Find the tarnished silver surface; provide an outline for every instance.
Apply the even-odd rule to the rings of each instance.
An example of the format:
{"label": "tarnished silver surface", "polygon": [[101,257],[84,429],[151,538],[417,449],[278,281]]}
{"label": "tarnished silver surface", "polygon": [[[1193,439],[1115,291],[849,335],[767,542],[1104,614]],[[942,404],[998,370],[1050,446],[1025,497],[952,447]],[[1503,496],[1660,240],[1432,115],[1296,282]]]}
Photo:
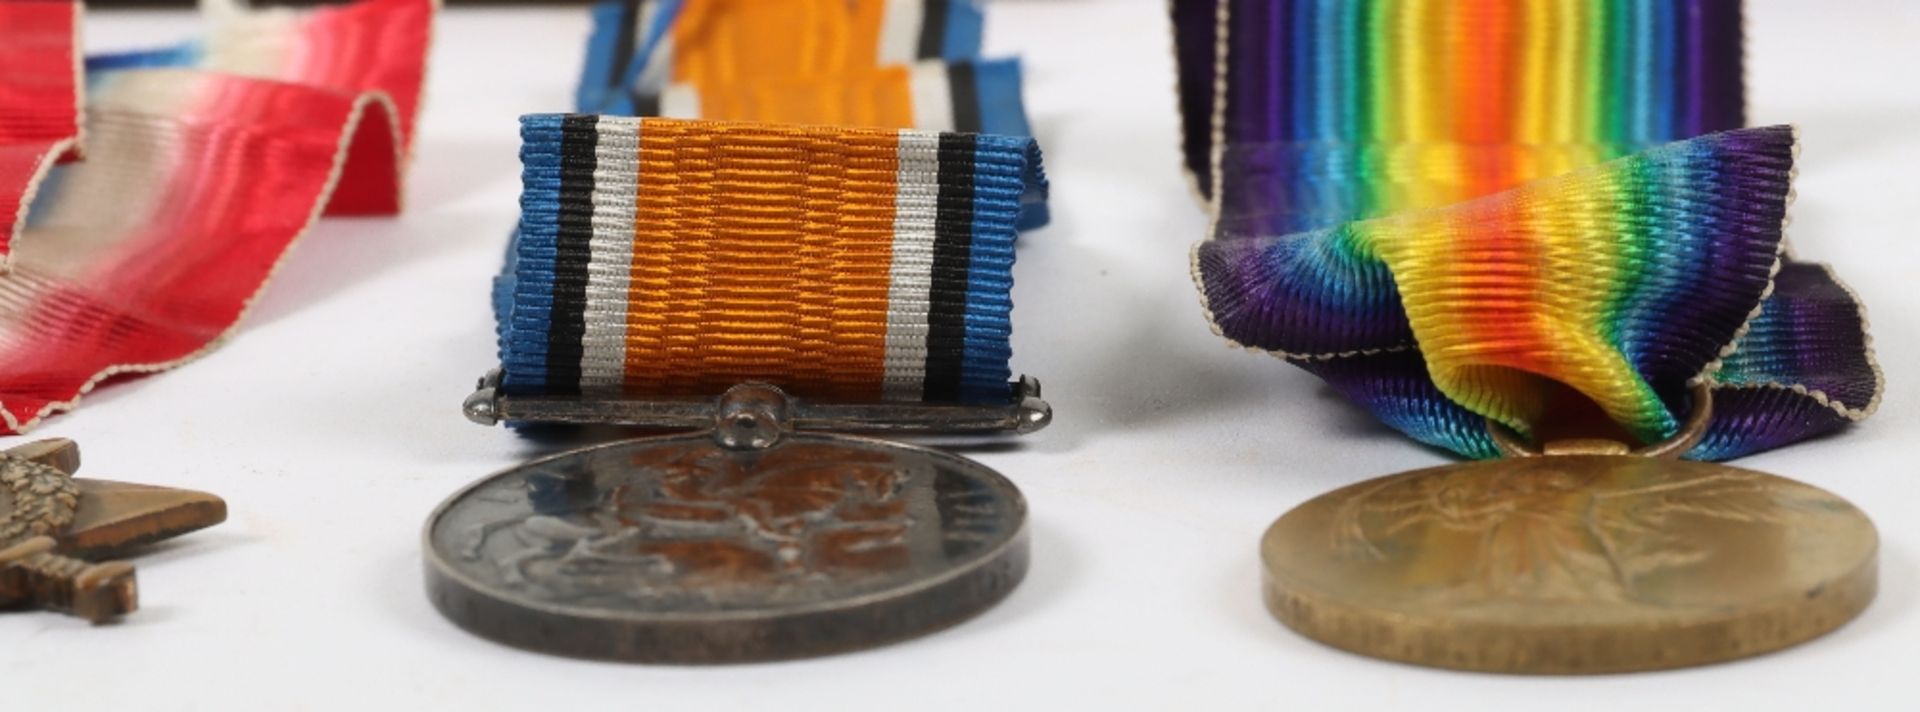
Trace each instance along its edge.
{"label": "tarnished silver surface", "polygon": [[470,631],[515,646],[572,656],[651,662],[708,663],[802,657],[887,643],[947,626],[987,608],[1009,593],[1026,571],[1025,501],[1010,481],[977,463],[929,449],[858,437],[788,432],[777,423],[779,403],[733,392],[713,432],[625,441],[537,460],[496,474],[454,495],[433,514],[424,532],[429,596],[445,615]]}

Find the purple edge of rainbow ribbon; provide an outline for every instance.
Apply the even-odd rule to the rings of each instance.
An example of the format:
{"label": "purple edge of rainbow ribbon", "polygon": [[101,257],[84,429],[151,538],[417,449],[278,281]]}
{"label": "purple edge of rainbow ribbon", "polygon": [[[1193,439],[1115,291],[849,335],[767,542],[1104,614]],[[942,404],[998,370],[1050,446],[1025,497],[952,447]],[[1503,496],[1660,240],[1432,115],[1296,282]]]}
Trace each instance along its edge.
{"label": "purple edge of rainbow ribbon", "polygon": [[[1696,335],[1713,356],[1745,326],[1739,349],[1725,359],[1716,375],[1716,418],[1706,437],[1687,457],[1720,460],[1769,449],[1837,429],[1865,414],[1880,393],[1880,375],[1872,360],[1859,305],[1850,292],[1821,266],[1785,261],[1773,283],[1773,291],[1756,317],[1711,329],[1670,329],[1671,333]],[[1445,397],[1430,379],[1387,275],[1385,290],[1347,283],[1339,291],[1369,302],[1374,319],[1340,322],[1339,327],[1361,337],[1354,348],[1331,347],[1309,353],[1337,354],[1355,350],[1382,349],[1332,358],[1289,358],[1395,428],[1420,441],[1475,458],[1496,455],[1481,418]],[[1688,80],[1708,88],[1672,105],[1689,109],[1670,123],[1678,138],[1745,123],[1738,0],[1694,0],[1701,6],[1693,46],[1730,61],[1691,63],[1710,69]],[[1216,40],[1216,2],[1173,3],[1187,165],[1203,195],[1212,195],[1210,117],[1215,107],[1213,54]],[[1255,249],[1230,238],[1201,246],[1196,267],[1211,305],[1227,283],[1246,290],[1250,281],[1276,279],[1274,267],[1245,259]],[[1275,101],[1232,101],[1224,131],[1230,146],[1235,133],[1272,133],[1283,122],[1258,112],[1279,107]],[[1306,228],[1283,223],[1297,215],[1227,202],[1221,225],[1230,232],[1258,224],[1272,235]],[[1250,347],[1277,350],[1262,333],[1223,321],[1218,324],[1227,338]],[[1684,403],[1684,380],[1649,378],[1667,404]],[[1234,2],[1234,11],[1245,20],[1244,6],[1271,10],[1273,20],[1288,1]],[[1711,357],[1666,364],[1665,373],[1701,371]],[[1266,313],[1285,311],[1290,305],[1280,302],[1258,305]],[[1249,91],[1244,80],[1228,87],[1230,97]],[[1715,140],[1737,142],[1745,132],[1733,132]],[[1288,184],[1269,175],[1262,187]],[[1712,27],[1732,27],[1732,31],[1707,32]],[[1229,173],[1227,185],[1245,177]],[[1235,221],[1233,211],[1254,218]],[[1247,44],[1233,37],[1236,49]],[[1752,131],[1787,131],[1782,127]]]}

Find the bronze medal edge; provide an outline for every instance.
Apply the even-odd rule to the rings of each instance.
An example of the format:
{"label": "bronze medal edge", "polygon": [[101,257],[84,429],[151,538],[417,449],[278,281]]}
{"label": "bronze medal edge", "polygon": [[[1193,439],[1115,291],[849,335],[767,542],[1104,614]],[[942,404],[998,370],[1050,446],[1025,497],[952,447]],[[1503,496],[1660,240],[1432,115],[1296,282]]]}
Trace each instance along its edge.
{"label": "bronze medal edge", "polygon": [[1877,593],[1877,559],[1870,558],[1853,572],[1797,601],[1787,601],[1757,609],[1745,609],[1709,620],[1625,630],[1599,626],[1464,625],[1436,617],[1406,615],[1352,604],[1280,581],[1268,572],[1262,577],[1263,599],[1270,614],[1293,631],[1324,645],[1360,655],[1416,665],[1475,672],[1529,675],[1589,675],[1639,672],[1699,666],[1753,657],[1790,648],[1833,632],[1863,613]]}
{"label": "bronze medal edge", "polygon": [[1524,675],[1599,675],[1683,668],[1744,659],[1788,649],[1838,630],[1864,613],[1877,595],[1880,543],[1877,528],[1857,506],[1822,487],[1745,469],[1831,498],[1863,526],[1866,539],[1853,566],[1811,590],[1730,608],[1712,616],[1675,616],[1634,627],[1601,624],[1507,625],[1414,613],[1358,602],[1313,583],[1303,571],[1289,571],[1278,552],[1287,535],[1286,520],[1316,503],[1346,497],[1386,482],[1464,466],[1457,463],[1373,478],[1324,493],[1293,508],[1272,523],[1262,535],[1260,549],[1262,600],[1270,615],[1291,630],[1321,644],[1355,654],[1426,667],[1475,672]]}

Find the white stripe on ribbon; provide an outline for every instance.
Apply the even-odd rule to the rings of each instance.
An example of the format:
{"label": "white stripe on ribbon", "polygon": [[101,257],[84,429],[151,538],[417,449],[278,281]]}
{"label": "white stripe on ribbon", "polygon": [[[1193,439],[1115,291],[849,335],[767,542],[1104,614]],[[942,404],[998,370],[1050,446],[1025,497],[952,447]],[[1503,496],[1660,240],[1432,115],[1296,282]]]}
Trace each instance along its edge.
{"label": "white stripe on ribbon", "polygon": [[632,266],[635,210],[639,164],[640,122],[601,117],[597,122],[596,164],[592,194],[593,209],[581,362],[581,393],[586,394],[608,394],[620,392],[624,381],[628,311],[628,289]]}
{"label": "white stripe on ribbon", "polygon": [[889,0],[885,5],[880,31],[878,54],[878,66],[885,66],[911,63],[915,61],[924,22],[925,0]]}
{"label": "white stripe on ribbon", "polygon": [[695,119],[701,118],[701,104],[698,90],[692,85],[677,84],[668,86],[660,96],[659,109],[659,116],[670,118]]}
{"label": "white stripe on ribbon", "polygon": [[[670,29],[662,34],[657,45],[643,49],[646,59],[641,73],[629,89],[634,93],[640,95],[657,95],[671,82],[676,44],[673,31]],[[646,37],[645,32],[654,24],[655,10],[648,9],[647,18],[642,25],[642,38]],[[651,8],[659,3],[650,3]]]}
{"label": "white stripe on ribbon", "polygon": [[935,223],[938,204],[939,137],[935,134],[903,130],[899,135],[895,220],[889,289],[888,328],[886,336],[884,400],[895,401],[918,401],[922,396],[926,372],[928,320],[935,241]]}
{"label": "white stripe on ribbon", "polygon": [[912,105],[914,127],[926,131],[950,132],[955,130],[951,90],[947,65],[939,60],[915,63],[910,69],[909,88]]}

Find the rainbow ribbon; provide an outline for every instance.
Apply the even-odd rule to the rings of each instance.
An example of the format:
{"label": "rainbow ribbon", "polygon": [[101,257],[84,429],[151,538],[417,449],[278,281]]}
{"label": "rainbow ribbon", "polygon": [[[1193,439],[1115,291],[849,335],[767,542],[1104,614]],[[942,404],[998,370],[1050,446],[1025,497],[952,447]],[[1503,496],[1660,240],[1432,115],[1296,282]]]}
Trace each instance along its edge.
{"label": "rainbow ribbon", "polygon": [[987,59],[980,56],[984,13],[973,0],[762,0],[747,3],[724,0],[611,0],[595,5],[582,76],[576,94],[576,112],[801,124],[865,126],[1024,136],[1030,133],[1021,96],[1021,68],[1017,59]]}
{"label": "rainbow ribbon", "polygon": [[112,375],[167,370],[203,355],[229,337],[290,247],[320,214],[391,214],[399,209],[404,170],[425,69],[435,0],[366,0],[307,12],[226,10],[211,35],[199,42],[152,51],[87,58],[81,75],[78,2],[0,2],[0,56],[9,61],[0,76],[0,317],[0,433],[24,432],[49,414],[73,408],[81,396]]}
{"label": "rainbow ribbon", "polygon": [[1032,139],[923,131],[791,126],[575,114],[523,117],[522,219],[496,292],[504,391],[511,394],[619,396],[710,396],[747,381],[770,382],[800,396],[838,401],[1003,402],[1009,397],[1012,271],[1016,230],[1045,222],[1046,185]]}
{"label": "rainbow ribbon", "polygon": [[1188,166],[1215,214],[1212,236],[1194,251],[1194,275],[1215,329],[1237,345],[1267,351],[1316,373],[1388,424],[1426,443],[1478,458],[1495,455],[1483,417],[1525,432],[1571,402],[1591,403],[1632,436],[1648,442],[1674,434],[1690,381],[1713,383],[1716,418],[1690,458],[1727,459],[1823,433],[1870,415],[1883,388],[1857,300],[1823,267],[1784,259],[1784,233],[1798,141],[1791,127],[1737,128],[1744,123],[1742,9],[1738,0],[1635,2],[1220,0],[1174,4]]}

